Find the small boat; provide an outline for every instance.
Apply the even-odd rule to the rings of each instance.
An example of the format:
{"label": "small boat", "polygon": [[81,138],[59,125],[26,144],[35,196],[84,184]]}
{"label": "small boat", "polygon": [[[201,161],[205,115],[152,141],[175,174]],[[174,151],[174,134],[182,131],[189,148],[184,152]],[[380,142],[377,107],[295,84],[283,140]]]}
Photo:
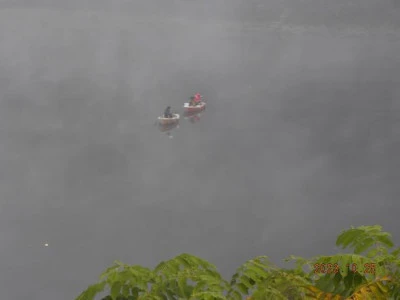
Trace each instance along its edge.
{"label": "small boat", "polygon": [[180,116],[179,114],[173,114],[173,117],[171,118],[166,118],[162,116],[160,116],[159,115],[158,120],[161,125],[167,125],[174,124],[179,122]]}
{"label": "small boat", "polygon": [[202,101],[199,105],[192,106],[191,107],[189,103],[184,103],[184,107],[185,113],[199,112],[205,109],[206,103]]}

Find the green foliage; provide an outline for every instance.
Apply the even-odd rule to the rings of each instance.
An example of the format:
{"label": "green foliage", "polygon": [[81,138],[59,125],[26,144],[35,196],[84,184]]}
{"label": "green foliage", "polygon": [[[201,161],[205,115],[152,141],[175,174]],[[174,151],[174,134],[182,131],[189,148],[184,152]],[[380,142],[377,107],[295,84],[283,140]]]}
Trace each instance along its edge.
{"label": "green foliage", "polygon": [[182,254],[172,259],[161,263],[153,270],[148,269],[140,266],[133,266],[125,265],[119,262],[115,262],[114,266],[107,269],[100,277],[100,284],[90,286],[75,300],[93,300],[96,294],[100,293],[107,287],[109,290],[111,300],[117,300],[119,296],[126,300],[135,299],[176,299],[178,298],[185,299],[201,297],[201,299],[225,299],[224,292],[229,286],[227,282],[222,279],[215,266],[204,260],[188,254]]}
{"label": "green foliage", "polygon": [[359,285],[356,290],[349,299],[356,300],[361,300],[371,298],[372,294],[374,299],[380,300],[378,299],[386,300],[388,296],[389,288],[389,284],[391,280],[390,277],[386,276],[375,280],[371,282],[367,282]]}
{"label": "green foliage", "polygon": [[251,290],[258,284],[266,280],[272,271],[277,268],[273,267],[269,261],[268,257],[264,256],[260,256],[248,261],[238,268],[235,274],[233,275],[230,283],[231,287],[228,293],[228,297],[232,299],[242,299],[242,295],[248,295]]}
{"label": "green foliage", "polygon": [[138,265],[127,265],[117,261],[100,276],[100,281],[88,287],[76,300],[94,300],[96,295],[106,292],[109,295],[101,300],[134,300],[138,299],[159,300],[179,299],[202,300],[230,299],[235,300],[242,300],[246,295],[248,299],[289,299],[293,300],[312,299],[348,300],[369,299],[400,299],[400,248],[390,251],[394,245],[390,234],[382,231],[382,226],[368,226],[352,227],[339,235],[336,244],[344,249],[352,249],[354,253],[339,253],[335,255],[313,257],[308,259],[295,256],[291,256],[285,261],[293,261],[297,265],[292,269],[282,269],[272,264],[266,256],[259,256],[246,262],[238,268],[229,282],[225,281],[218,272],[214,265],[200,258],[185,253],[167,261],[163,261],[152,270]]}
{"label": "green foliage", "polygon": [[[187,254],[182,254],[166,262],[161,262],[152,273],[158,278],[160,283],[157,287],[157,294],[163,294],[168,297],[168,295],[175,295],[181,298],[197,297],[201,296],[201,299],[207,299],[210,297],[213,299],[225,299],[224,292],[228,288],[228,283],[224,281],[214,265],[200,258]],[[167,299],[174,299],[172,296]]]}
{"label": "green foliage", "polygon": [[110,296],[112,300],[117,299],[117,297],[125,297],[132,296],[137,297],[146,293],[148,288],[148,283],[156,281],[153,273],[150,269],[135,265],[133,266],[126,265],[118,261],[115,261],[114,265],[107,269],[100,277],[100,281],[98,284],[92,285],[75,300],[92,300],[99,293],[103,292],[106,287],[108,287],[110,291]]}
{"label": "green foliage", "polygon": [[[321,291],[316,294],[320,297],[328,297],[327,294],[336,295],[350,299],[362,299],[365,295],[366,290],[371,295],[377,299],[384,293],[386,298],[389,295],[393,295],[399,290],[398,282],[394,278],[399,278],[399,249],[389,252],[393,245],[390,234],[382,231],[382,226],[374,225],[376,226],[362,226],[344,231],[338,236],[336,244],[344,249],[349,248],[353,249],[353,253],[349,254],[340,253],[335,255],[327,256],[319,256],[307,259],[292,256],[287,260],[295,260],[300,267],[309,266],[309,271],[308,275],[312,280],[312,284],[315,289]],[[366,252],[366,256],[359,255]],[[381,283],[383,278],[385,278],[384,283]],[[390,282],[386,279],[391,278]]]}
{"label": "green foliage", "polygon": [[349,248],[353,248],[355,254],[360,254],[364,252],[374,246],[376,247],[368,253],[368,256],[373,257],[379,252],[386,254],[387,249],[393,247],[393,243],[391,238],[391,234],[386,232],[382,232],[382,227],[378,225],[372,226],[361,226],[356,228],[352,227],[350,230],[343,231],[337,238],[336,245],[342,247],[342,249]]}
{"label": "green foliage", "polygon": [[258,299],[289,299],[303,299],[305,294],[305,286],[308,286],[310,283],[303,272],[298,270],[284,270],[272,265],[266,256],[260,256],[246,262],[238,268],[231,281],[231,287],[228,293],[228,299],[242,299],[244,295],[252,294],[252,296]]}

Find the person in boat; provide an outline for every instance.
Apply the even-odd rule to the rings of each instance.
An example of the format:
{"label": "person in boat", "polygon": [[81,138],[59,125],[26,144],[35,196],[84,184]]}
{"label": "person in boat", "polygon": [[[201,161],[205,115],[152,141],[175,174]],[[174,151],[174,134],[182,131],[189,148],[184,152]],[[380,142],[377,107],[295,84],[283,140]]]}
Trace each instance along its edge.
{"label": "person in boat", "polygon": [[196,93],[193,98],[194,104],[194,106],[199,105],[201,104],[202,100],[202,96],[198,93]]}
{"label": "person in boat", "polygon": [[173,116],[170,110],[171,110],[170,106],[169,106],[165,109],[164,113],[164,117],[167,118],[173,118]]}

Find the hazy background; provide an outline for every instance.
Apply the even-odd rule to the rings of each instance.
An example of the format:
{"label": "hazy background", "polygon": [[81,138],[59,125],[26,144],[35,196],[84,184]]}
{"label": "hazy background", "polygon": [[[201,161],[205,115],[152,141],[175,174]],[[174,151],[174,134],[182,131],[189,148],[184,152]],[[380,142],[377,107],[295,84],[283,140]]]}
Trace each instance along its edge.
{"label": "hazy background", "polygon": [[[309,256],[336,251],[335,240],[340,231],[352,225],[381,224],[399,242],[399,197],[400,72],[399,13],[395,1],[331,1],[179,0],[39,1],[0,1],[0,291],[3,299],[71,300],[96,279],[98,275],[115,260],[151,267],[185,251],[215,262],[226,277],[247,259],[257,255],[268,255],[277,263],[290,254]],[[202,92],[208,101],[207,110],[196,125],[183,120],[170,139],[153,125],[167,104],[180,113],[183,102],[194,92]]]}

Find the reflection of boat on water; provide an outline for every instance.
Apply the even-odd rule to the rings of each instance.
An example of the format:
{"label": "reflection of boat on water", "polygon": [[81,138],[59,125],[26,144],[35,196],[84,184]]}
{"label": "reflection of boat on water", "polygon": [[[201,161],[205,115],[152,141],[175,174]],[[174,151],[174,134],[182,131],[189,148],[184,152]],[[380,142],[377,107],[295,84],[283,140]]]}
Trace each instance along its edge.
{"label": "reflection of boat on water", "polygon": [[160,131],[166,134],[169,138],[173,138],[171,131],[177,128],[179,128],[179,122],[174,122],[176,123],[167,124],[163,125],[163,124],[158,123],[158,126],[157,126]]}
{"label": "reflection of boat on water", "polygon": [[162,116],[160,116],[159,115],[158,120],[161,125],[168,125],[175,124],[179,123],[180,115],[178,114],[173,114],[173,117],[171,118],[166,118]]}
{"label": "reflection of boat on water", "polygon": [[200,116],[201,118],[202,113],[198,113],[200,112],[196,113],[185,113],[184,118],[186,120],[190,121],[191,123],[195,123],[199,121],[200,121]]}
{"label": "reflection of boat on water", "polygon": [[204,110],[206,106],[206,104],[203,100],[200,104],[192,106],[188,103],[184,103],[184,109],[185,113],[192,113],[199,112]]}
{"label": "reflection of boat on water", "polygon": [[187,119],[193,116],[198,115],[202,113],[202,111],[194,111],[190,112],[184,112],[183,117],[184,115],[184,119]]}
{"label": "reflection of boat on water", "polygon": [[158,124],[158,127],[161,132],[166,132],[174,129],[175,128],[179,128],[179,122],[174,122],[176,123],[161,125],[163,124]]}

